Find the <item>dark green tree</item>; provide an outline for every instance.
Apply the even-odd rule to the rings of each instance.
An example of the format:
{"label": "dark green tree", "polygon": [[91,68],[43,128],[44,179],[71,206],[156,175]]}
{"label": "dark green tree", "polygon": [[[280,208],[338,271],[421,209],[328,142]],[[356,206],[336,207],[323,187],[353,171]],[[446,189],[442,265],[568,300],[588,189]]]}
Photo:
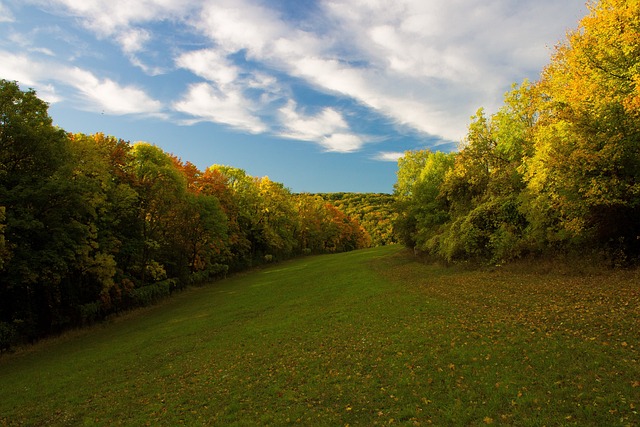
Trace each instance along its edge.
{"label": "dark green tree", "polygon": [[64,310],[62,282],[69,276],[69,265],[76,260],[79,247],[85,243],[88,231],[86,225],[76,219],[76,210],[83,207],[65,166],[70,154],[69,141],[64,131],[54,126],[48,114],[48,105],[38,98],[33,90],[23,92],[15,82],[0,80],[0,205],[5,207],[5,244],[8,251],[0,275],[0,319],[20,327],[22,334],[32,337],[57,328],[67,323],[69,314]]}

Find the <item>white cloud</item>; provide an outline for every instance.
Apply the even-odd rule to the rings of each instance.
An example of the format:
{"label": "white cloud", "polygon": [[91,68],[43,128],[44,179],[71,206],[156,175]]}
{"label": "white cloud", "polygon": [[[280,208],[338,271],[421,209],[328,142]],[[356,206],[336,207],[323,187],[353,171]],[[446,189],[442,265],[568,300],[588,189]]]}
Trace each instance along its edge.
{"label": "white cloud", "polygon": [[215,2],[208,2],[203,7],[200,20],[195,22],[197,28],[216,42],[220,47],[228,52],[236,52],[246,48],[248,56],[263,59],[268,52],[269,48],[280,39],[287,36],[292,29],[285,25],[272,10],[246,0],[220,0]]}
{"label": "white cloud", "polygon": [[[205,6],[201,21],[195,26],[227,53],[244,52],[249,58],[308,82],[320,90],[351,98],[401,124],[444,139],[459,140],[466,132],[469,117],[481,105],[493,110],[501,101],[502,94],[513,81],[520,81],[530,70],[515,61],[524,54],[536,56],[535,52],[547,52],[544,44],[536,41],[540,26],[549,27],[554,21],[557,1],[543,0],[544,6],[516,9],[507,0],[493,0],[480,5],[464,0],[445,2],[417,0],[370,1],[360,0],[334,0],[323,3],[327,20],[335,22],[334,27],[318,32],[304,31],[285,21],[274,11],[258,4],[246,0],[209,3]],[[535,18],[536,25],[520,25]],[[523,40],[532,48],[523,51]]]}
{"label": "white cloud", "polygon": [[57,102],[63,99],[58,90],[61,86],[72,89],[68,97],[79,98],[83,108],[92,111],[118,115],[130,114],[161,115],[162,103],[153,99],[142,90],[134,86],[122,86],[109,79],[100,79],[90,72],[76,67],[71,67],[58,63],[50,61],[43,62],[25,55],[18,55],[4,51],[0,51],[0,57],[4,58],[0,63],[0,74],[5,78],[18,81],[19,83],[36,89],[41,97],[48,102]]}
{"label": "white cloud", "polygon": [[291,101],[279,110],[281,122],[284,129],[280,136],[287,138],[314,142],[318,143],[328,151],[345,153],[359,150],[366,142],[362,137],[351,132],[347,123],[339,112],[332,108],[326,108],[315,115],[306,115],[297,111],[295,102]]}
{"label": "white cloud", "polygon": [[228,125],[255,134],[265,132],[269,129],[252,111],[257,107],[239,91],[228,89],[223,93],[205,82],[191,85],[186,95],[179,101],[174,104],[173,108],[177,111],[196,117],[196,120],[185,121],[189,123],[200,121],[211,121]]}
{"label": "white cloud", "polygon": [[[250,58],[261,61],[274,68],[305,80],[321,90],[352,98],[403,124],[411,126],[421,131],[449,138],[459,138],[459,134],[450,132],[447,128],[451,121],[437,111],[430,111],[429,104],[401,90],[410,90],[411,82],[404,81],[397,85],[401,77],[386,76],[381,69],[354,67],[336,58],[332,38],[326,39],[288,26],[272,11],[247,2],[228,5],[223,2],[208,4],[199,26],[220,48],[229,53],[245,51]],[[334,38],[346,43],[354,38],[352,33]],[[224,67],[208,69],[224,71]],[[465,114],[465,125],[470,114]]]}
{"label": "white cloud", "polygon": [[59,8],[66,13],[79,19],[83,26],[96,34],[101,39],[112,39],[117,42],[132,64],[152,76],[162,74],[167,71],[164,67],[148,65],[142,60],[138,54],[146,50],[148,43],[154,39],[155,33],[143,26],[164,21],[181,20],[186,18],[200,2],[196,0],[138,0],[134,1],[126,0],[51,0],[44,3],[51,8]]}
{"label": "white cloud", "polygon": [[123,51],[127,53],[134,53],[142,50],[144,46],[151,38],[150,32],[144,29],[139,29],[135,28],[124,32],[118,35],[117,39],[122,47]]}
{"label": "white cloud", "polygon": [[5,5],[1,2],[0,3],[0,23],[3,22],[12,22],[14,21],[14,17],[10,9]]}
{"label": "white cloud", "polygon": [[102,37],[117,36],[123,30],[134,28],[138,24],[185,16],[200,2],[196,0],[112,0],[108,1],[100,0],[54,0],[46,3],[56,3],[64,9],[67,13],[80,18],[84,26]]}
{"label": "white cloud", "polygon": [[121,86],[115,82],[109,79],[99,79],[88,71],[77,68],[71,68],[69,69],[63,69],[58,73],[54,73],[59,81],[63,82],[79,90],[84,96],[83,98],[88,101],[89,109],[101,108],[105,113],[115,115],[136,114],[159,115],[163,106],[160,102],[151,98],[142,90],[133,86]]}
{"label": "white cloud", "polygon": [[203,49],[205,50],[192,51],[181,54],[176,60],[177,66],[189,70],[195,74],[217,84],[222,87],[234,82],[238,78],[239,68],[226,58],[224,54],[219,51],[212,49]]}
{"label": "white cloud", "polygon": [[38,97],[49,103],[61,102],[62,98],[57,92],[54,86],[40,81],[45,72],[46,68],[34,62],[28,57],[24,55],[17,55],[4,51],[0,51],[0,55],[3,59],[0,63],[0,76],[5,79],[19,82],[23,89],[32,88],[37,91]]}
{"label": "white cloud", "polygon": [[373,156],[373,159],[381,161],[393,162],[397,162],[400,158],[404,156],[405,152],[380,152]]}
{"label": "white cloud", "polygon": [[272,104],[282,97],[280,85],[274,77],[260,72],[248,73],[237,66],[227,58],[226,53],[218,49],[203,49],[180,54],[175,60],[176,66],[188,70],[207,81],[207,83],[194,84],[189,87],[188,91],[181,100],[175,103],[174,108],[178,111],[196,117],[195,122],[204,120],[224,124],[253,133],[261,133],[266,132],[270,129],[259,116],[266,115]]}
{"label": "white cloud", "polygon": [[[168,56],[175,58],[174,65],[203,79],[207,82],[189,85],[174,106],[176,110],[194,117],[195,121],[210,120],[253,133],[274,131],[279,126],[270,119],[291,115],[283,135],[317,143],[332,151],[356,151],[365,143],[336,118],[342,115],[330,107],[311,117],[299,112],[293,103],[279,110],[276,104],[293,96],[282,80],[288,77],[329,94],[354,101],[397,124],[447,141],[458,141],[465,135],[470,115],[481,105],[491,112],[501,104],[503,94],[511,84],[527,77],[534,78],[547,61],[551,45],[562,38],[567,27],[573,27],[585,10],[583,0],[541,0],[526,5],[508,0],[326,0],[315,4],[314,15],[292,20],[277,9],[282,3],[253,0],[220,0],[203,2],[199,0],[52,0],[46,3],[54,14],[58,8],[75,17],[100,38],[113,38],[132,63],[152,75],[167,71],[161,67],[144,64],[140,58]],[[166,46],[167,41],[156,33],[156,26],[167,22],[199,37],[195,50],[188,52],[176,45]],[[142,97],[139,103],[122,107],[123,111],[158,108],[151,99]],[[134,88],[122,88],[121,93],[128,96],[136,93]],[[167,51],[151,50],[159,40]],[[114,83],[104,80],[96,88],[107,88]],[[315,128],[321,124],[327,126],[322,132]],[[106,102],[113,112],[116,105]]]}
{"label": "white cloud", "polygon": [[3,59],[0,63],[0,75],[9,80],[15,80],[27,85],[33,85],[36,81],[33,75],[37,76],[39,73],[39,68],[38,64],[34,64],[27,55],[18,55],[5,51],[0,51],[0,55]]}
{"label": "white cloud", "polygon": [[334,133],[320,139],[319,143],[329,151],[345,153],[358,151],[363,146],[364,142],[360,136],[350,133]]}

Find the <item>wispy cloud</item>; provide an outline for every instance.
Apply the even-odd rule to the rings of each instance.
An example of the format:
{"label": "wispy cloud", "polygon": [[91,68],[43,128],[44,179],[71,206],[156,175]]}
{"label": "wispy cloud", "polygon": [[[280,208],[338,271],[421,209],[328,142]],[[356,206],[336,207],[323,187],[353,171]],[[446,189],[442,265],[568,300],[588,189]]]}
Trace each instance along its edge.
{"label": "wispy cloud", "polygon": [[132,29],[147,23],[169,19],[178,18],[188,15],[200,2],[196,0],[138,0],[133,2],[128,0],[112,0],[108,1],[98,0],[53,0],[49,1],[35,0],[42,4],[48,5],[52,13],[57,11],[61,7],[63,12],[79,18],[84,27],[92,31],[100,37],[116,37],[122,32],[128,33]]}
{"label": "wispy cloud", "polygon": [[9,9],[9,8],[5,6],[1,1],[0,3],[0,22],[13,22],[14,18],[14,17],[12,13]]}
{"label": "wispy cloud", "polygon": [[260,116],[270,104],[279,98],[279,86],[276,80],[269,76],[259,73],[249,73],[234,64],[225,53],[217,49],[210,48],[182,53],[176,59],[176,64],[179,68],[186,69],[207,81],[190,85],[189,89],[182,99],[174,104],[174,109],[182,113],[195,117],[191,122],[208,121],[225,124],[235,128],[255,134],[269,131],[269,127]]}
{"label": "wispy cloud", "polygon": [[[360,150],[368,139],[354,131],[345,118],[347,106],[338,110],[329,104],[306,110],[291,86],[302,84],[337,100],[358,104],[393,123],[441,140],[458,141],[465,135],[469,118],[480,105],[492,111],[501,103],[502,95],[512,82],[535,76],[550,55],[550,45],[563,36],[566,22],[577,22],[576,7],[556,0],[540,0],[525,6],[510,0],[489,0],[479,3],[474,0],[324,0],[314,5],[313,14],[293,19],[279,9],[282,3],[253,0],[218,0],[209,3],[196,0],[31,0],[45,6],[50,13],[71,15],[100,40],[113,40],[130,63],[151,75],[187,71],[200,81],[184,80],[181,95],[162,101],[187,118],[186,122],[211,121],[252,133],[273,133],[289,138],[315,142],[328,151],[349,152]],[[69,75],[56,74],[55,81],[74,87],[92,105],[99,105],[114,114],[161,112],[161,103],[134,85],[120,84],[71,65],[55,64]],[[197,38],[195,46],[170,45],[157,31],[165,22]],[[47,80],[22,65],[32,60],[14,55],[8,60],[17,62],[10,71],[32,81]],[[9,10],[0,3],[0,15],[12,18]],[[165,60],[161,65],[148,61],[155,57]]]}
{"label": "wispy cloud", "polygon": [[141,89],[131,85],[123,86],[110,79],[100,79],[90,72],[77,68],[64,68],[54,74],[56,79],[74,88],[84,95],[83,97],[86,101],[86,107],[93,110],[100,109],[105,113],[115,115],[140,114],[162,116],[162,103],[150,97]]}
{"label": "wispy cloud", "polygon": [[268,128],[257,115],[252,113],[257,107],[238,90],[229,87],[223,92],[208,83],[192,84],[184,98],[173,105],[175,110],[195,118],[184,121],[188,124],[203,121],[210,121],[225,124],[255,134],[266,132]]}
{"label": "wispy cloud", "polygon": [[82,25],[101,39],[115,40],[132,64],[152,76],[162,74],[167,71],[164,67],[149,65],[142,60],[139,55],[147,49],[147,45],[158,36],[152,29],[154,24],[165,21],[184,21],[201,3],[197,0],[139,0],[135,1],[121,0],[31,0],[44,5],[53,13],[63,13],[77,18]]}
{"label": "wispy cloud", "polygon": [[390,162],[397,162],[400,158],[404,156],[404,152],[380,152],[375,155],[376,156],[371,157],[375,160]]}
{"label": "wispy cloud", "polygon": [[41,96],[48,102],[60,102],[63,98],[55,89],[55,85],[61,85],[71,88],[71,96],[76,98],[81,108],[92,111],[116,115],[138,114],[162,116],[162,103],[152,98],[141,89],[131,85],[121,85],[109,79],[96,77],[93,73],[76,67],[71,67],[52,61],[37,61],[25,55],[18,55],[4,51],[0,51],[0,55],[3,59],[0,63],[0,75],[7,79],[19,81],[33,87],[38,87]]}
{"label": "wispy cloud", "polygon": [[317,142],[324,147],[327,151],[347,153],[359,150],[364,145],[365,141],[362,137],[350,131],[349,126],[341,114],[333,108],[326,108],[314,115],[307,115],[298,111],[295,102],[291,101],[279,110],[281,123],[284,129],[280,136],[292,139]]}
{"label": "wispy cloud", "polygon": [[525,40],[537,58],[548,53],[547,47],[534,38],[541,31],[520,23],[535,19],[539,26],[555,21],[558,7],[550,0],[535,8],[532,17],[516,9],[506,1],[492,1],[479,6],[468,1],[428,2],[421,0],[390,1],[326,1],[322,9],[330,21],[336,25],[317,32],[299,28],[283,20],[275,11],[253,2],[237,0],[232,3],[223,1],[208,4],[196,27],[227,52],[243,52],[251,59],[305,81],[319,90],[350,98],[401,124],[443,139],[458,140],[464,135],[469,117],[481,104],[493,109],[501,100],[502,93],[512,81],[519,81],[532,70],[522,68],[531,65],[529,60],[521,64],[515,62]]}
{"label": "wispy cloud", "polygon": [[228,59],[225,54],[215,49],[202,49],[204,50],[191,51],[180,54],[176,59],[176,65],[181,68],[187,69],[196,75],[206,79],[216,84],[222,88],[236,81],[240,73],[240,69]]}

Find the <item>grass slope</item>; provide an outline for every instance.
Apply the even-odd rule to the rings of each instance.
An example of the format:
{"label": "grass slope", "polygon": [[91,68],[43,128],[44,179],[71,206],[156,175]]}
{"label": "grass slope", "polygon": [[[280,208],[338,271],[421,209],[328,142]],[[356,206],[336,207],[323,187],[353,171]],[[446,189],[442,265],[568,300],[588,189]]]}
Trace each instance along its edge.
{"label": "grass slope", "polygon": [[528,274],[506,270],[477,272],[420,264],[399,247],[382,247],[343,254],[312,257],[291,261],[180,294],[158,306],[132,313],[107,324],[42,343],[29,350],[0,358],[0,425],[281,425],[299,423],[303,425],[489,425],[639,425],[640,368],[638,364],[640,304],[638,272],[622,272],[597,275]]}

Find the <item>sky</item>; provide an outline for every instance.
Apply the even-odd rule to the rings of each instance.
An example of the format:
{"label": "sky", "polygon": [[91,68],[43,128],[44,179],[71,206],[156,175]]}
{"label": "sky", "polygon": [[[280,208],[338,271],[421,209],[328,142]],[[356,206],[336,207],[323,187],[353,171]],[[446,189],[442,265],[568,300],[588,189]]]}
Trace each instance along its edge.
{"label": "sky", "polygon": [[49,112],[55,124],[69,132],[102,133],[133,142],[148,141],[203,170],[216,163],[241,168],[253,176],[267,176],[295,192],[393,192],[399,156],[407,150],[428,149],[448,152],[458,150],[473,114],[482,106],[489,115],[502,106],[503,95],[515,83],[537,79],[556,46],[587,12],[584,0],[35,0],[0,0],[0,78],[18,82],[23,90],[32,88],[50,105]]}

